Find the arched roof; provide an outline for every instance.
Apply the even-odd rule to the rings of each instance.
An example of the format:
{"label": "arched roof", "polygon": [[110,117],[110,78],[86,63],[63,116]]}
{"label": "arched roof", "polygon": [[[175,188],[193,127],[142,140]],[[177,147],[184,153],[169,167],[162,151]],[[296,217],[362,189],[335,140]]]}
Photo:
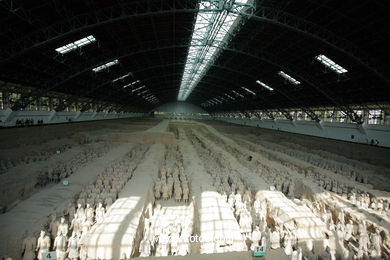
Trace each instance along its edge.
{"label": "arched roof", "polygon": [[[334,106],[354,116],[349,104],[381,103],[390,101],[388,54],[390,24],[386,20],[390,4],[385,1],[362,0],[357,2],[332,0],[325,1],[309,0],[296,1],[280,0],[268,0],[248,1],[252,7],[239,12],[231,7],[232,1],[208,1],[220,4],[221,11],[238,15],[240,19],[236,29],[224,43],[218,46],[218,55],[186,100],[196,105],[202,105],[209,112],[230,110],[281,109],[292,107]],[[206,0],[128,0],[75,0],[59,1],[34,0],[28,1],[4,0],[0,2],[0,80],[37,88],[28,95],[42,95],[49,90],[74,95],[67,103],[81,97],[88,97],[120,104],[136,106],[147,111],[160,104],[176,101],[180,87],[193,32],[199,10],[199,3]],[[58,53],[55,49],[88,36],[93,36],[96,41],[65,54]],[[347,73],[338,74],[327,68],[314,58],[322,53],[347,69]],[[118,59],[118,64],[96,74],[92,69]],[[296,86],[279,75],[280,70],[302,83]],[[269,91],[257,84],[256,79],[266,83],[275,90]],[[13,108],[19,109],[26,105],[27,100],[22,98]],[[131,91],[145,85],[145,95],[138,95],[139,91]],[[138,81],[128,89],[122,87]],[[210,102],[215,97],[221,102]],[[204,46],[213,44],[205,40]],[[242,86],[255,93],[245,91]],[[233,96],[234,91],[241,95]]]}

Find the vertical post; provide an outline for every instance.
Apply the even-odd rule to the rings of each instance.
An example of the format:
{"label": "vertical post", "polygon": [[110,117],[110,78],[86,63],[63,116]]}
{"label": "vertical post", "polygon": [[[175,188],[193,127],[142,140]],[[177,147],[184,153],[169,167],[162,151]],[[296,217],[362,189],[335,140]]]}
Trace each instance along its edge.
{"label": "vertical post", "polygon": [[52,97],[48,97],[48,99],[49,105],[48,103],[49,107],[49,111],[52,111],[53,109],[53,102]]}
{"label": "vertical post", "polygon": [[3,109],[6,109],[10,107],[9,100],[9,94],[10,96],[9,92],[5,91],[3,93]]}
{"label": "vertical post", "polygon": [[390,125],[390,109],[385,109],[384,112],[384,124],[386,125]]}
{"label": "vertical post", "polygon": [[369,111],[368,109],[364,109],[363,112],[363,119],[362,119],[365,124],[368,124],[369,122]]}

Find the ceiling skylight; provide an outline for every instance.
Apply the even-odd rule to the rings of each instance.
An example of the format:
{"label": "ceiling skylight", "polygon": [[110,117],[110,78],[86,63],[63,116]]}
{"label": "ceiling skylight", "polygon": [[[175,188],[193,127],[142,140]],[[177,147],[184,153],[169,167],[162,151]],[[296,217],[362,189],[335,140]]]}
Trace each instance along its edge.
{"label": "ceiling skylight", "polygon": [[320,54],[322,55],[318,55],[314,58],[330,69],[334,71],[339,74],[340,74],[348,72],[348,70],[347,70],[341,66],[336,63],[332,60],[324,55]]}
{"label": "ceiling skylight", "polygon": [[273,88],[264,83],[259,80],[256,80],[256,83],[260,84],[260,85],[269,90],[271,91],[275,90]]}
{"label": "ceiling skylight", "polygon": [[224,95],[233,100],[234,100],[236,99],[226,93]]}
{"label": "ceiling skylight", "polygon": [[94,72],[98,72],[106,69],[119,63],[119,61],[120,60],[116,59],[115,60],[108,62],[107,63],[92,69]]}
{"label": "ceiling skylight", "polygon": [[140,83],[140,80],[137,80],[133,82],[125,85],[124,84],[123,88],[126,88],[130,86],[134,86],[136,83]]}
{"label": "ceiling skylight", "polygon": [[132,90],[132,92],[135,92],[142,89],[146,87],[146,85],[144,85],[142,86]]}
{"label": "ceiling skylight", "polygon": [[[199,11],[197,14],[189,49],[178,96],[178,101],[185,101],[206,73],[220,52],[221,46],[227,43],[232,33],[241,24],[235,20],[240,16],[236,13],[243,10],[251,0],[235,0],[229,10],[221,7],[226,5],[225,0],[200,0],[199,5]],[[235,12],[230,12],[230,10],[234,10]]]}
{"label": "ceiling skylight", "polygon": [[116,82],[117,81],[122,80],[131,75],[132,75],[130,72],[128,73],[127,74],[117,78],[112,81],[112,82]]}
{"label": "ceiling skylight", "polygon": [[298,85],[302,83],[291,76],[282,71],[279,71],[278,74],[279,75],[284,78],[291,83],[295,85]]}
{"label": "ceiling skylight", "polygon": [[245,87],[240,87],[249,93],[255,95],[256,95],[256,93],[249,89]]}
{"label": "ceiling skylight", "polygon": [[132,85],[131,83],[124,85],[123,88],[126,88]]}
{"label": "ceiling skylight", "polygon": [[233,90],[232,89],[232,93],[234,93],[234,94],[243,98],[245,97],[241,94]]}
{"label": "ceiling skylight", "polygon": [[76,49],[81,48],[81,47],[92,43],[96,41],[95,37],[91,35],[90,35],[86,37],[68,44],[55,49],[58,53],[63,54],[67,53]]}

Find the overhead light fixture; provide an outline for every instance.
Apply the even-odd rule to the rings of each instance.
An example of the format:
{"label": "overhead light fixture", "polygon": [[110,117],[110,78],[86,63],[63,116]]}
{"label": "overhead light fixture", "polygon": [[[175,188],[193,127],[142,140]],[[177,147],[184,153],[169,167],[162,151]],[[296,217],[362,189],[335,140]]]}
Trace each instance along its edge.
{"label": "overhead light fixture", "polygon": [[322,54],[315,56],[315,59],[320,62],[327,67],[332,70],[339,74],[342,74],[348,72],[348,70],[347,70],[326,56]]}
{"label": "overhead light fixture", "polygon": [[240,87],[249,93],[253,95],[256,95],[256,93],[249,89],[245,87]]}
{"label": "overhead light fixture", "polygon": [[264,83],[259,80],[256,80],[256,83],[260,84],[260,85],[269,90],[271,91],[275,90],[273,88]]}
{"label": "overhead light fixture", "polygon": [[81,47],[92,43],[96,41],[95,37],[92,35],[90,35],[88,36],[73,42],[60,47],[55,49],[58,53],[63,54],[67,53],[76,49],[81,48]]}
{"label": "overhead light fixture", "polygon": [[295,85],[298,85],[302,83],[286,73],[282,71],[279,71],[278,74],[279,75],[287,80],[291,83]]}
{"label": "overhead light fixture", "polygon": [[92,69],[94,72],[98,72],[106,69],[119,63],[119,61],[120,60],[117,59],[113,60],[102,65]]}

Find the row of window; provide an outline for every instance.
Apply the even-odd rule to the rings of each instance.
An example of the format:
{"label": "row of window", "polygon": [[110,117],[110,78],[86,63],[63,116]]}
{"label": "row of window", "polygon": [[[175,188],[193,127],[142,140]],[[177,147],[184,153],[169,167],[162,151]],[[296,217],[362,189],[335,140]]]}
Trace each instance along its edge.
{"label": "row of window", "polygon": [[[251,111],[245,113],[239,112],[235,112],[217,113],[213,114],[214,117],[225,118],[246,118],[250,117],[252,119],[272,119],[272,117],[275,119],[286,119],[286,116],[282,112],[276,111]],[[370,124],[383,124],[390,125],[390,109],[386,110],[382,109],[358,109],[353,111],[359,116],[363,117],[363,122]],[[351,119],[347,116],[345,112],[336,110],[313,110],[320,120],[327,122],[332,122],[351,123]],[[291,110],[286,113],[290,114],[293,119],[298,120],[312,121],[308,114],[301,110]]]}
{"label": "row of window", "polygon": [[[51,111],[55,109],[59,106],[61,102],[68,99],[63,97],[30,97],[30,102],[24,110],[33,111]],[[103,103],[92,100],[86,100],[77,102],[76,102],[66,107],[63,111],[79,111],[83,108],[89,108],[85,111],[89,112],[93,112],[97,111],[98,107]],[[12,108],[14,103],[21,98],[21,93],[17,93],[11,92],[0,91],[0,109],[3,110],[8,108]],[[111,106],[109,105],[101,111],[107,113]]]}

